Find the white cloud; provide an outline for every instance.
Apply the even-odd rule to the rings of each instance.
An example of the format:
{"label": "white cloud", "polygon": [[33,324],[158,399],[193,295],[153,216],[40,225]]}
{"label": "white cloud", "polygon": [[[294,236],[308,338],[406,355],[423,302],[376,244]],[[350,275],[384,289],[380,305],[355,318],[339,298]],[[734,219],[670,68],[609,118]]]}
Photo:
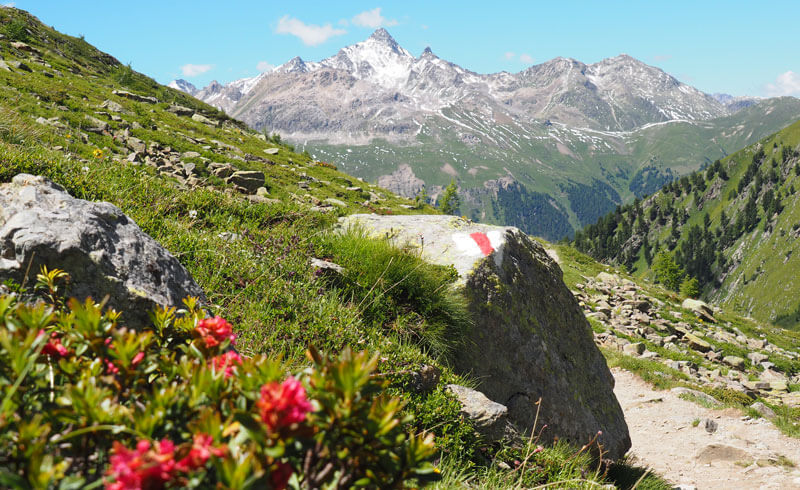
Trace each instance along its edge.
{"label": "white cloud", "polygon": [[387,19],[382,16],[380,6],[374,9],[362,12],[352,18],[352,22],[354,25],[376,29],[382,26],[388,27],[397,25],[398,21],[391,19]]}
{"label": "white cloud", "polygon": [[182,74],[187,77],[193,77],[208,72],[215,66],[208,64],[186,64],[181,67]]}
{"label": "white cloud", "polygon": [[790,71],[788,71],[779,75],[774,82],[766,85],[766,91],[769,96],[782,96],[793,95],[800,96],[800,74]]}
{"label": "white cloud", "polygon": [[523,53],[518,55],[512,51],[508,51],[503,54],[503,58],[507,61],[511,61],[513,62],[518,61],[525,64],[531,64],[535,61],[533,57],[527,53]]}
{"label": "white cloud", "polygon": [[273,69],[274,67],[275,66],[266,61],[259,61],[257,65],[257,70],[261,72],[265,72]]}
{"label": "white cloud", "polygon": [[287,15],[279,19],[275,32],[279,34],[290,34],[296,36],[305,44],[311,46],[315,46],[323,43],[332,37],[344,34],[348,31],[341,29],[336,29],[330,23],[320,26],[321,25],[306,24],[298,19],[292,18]]}

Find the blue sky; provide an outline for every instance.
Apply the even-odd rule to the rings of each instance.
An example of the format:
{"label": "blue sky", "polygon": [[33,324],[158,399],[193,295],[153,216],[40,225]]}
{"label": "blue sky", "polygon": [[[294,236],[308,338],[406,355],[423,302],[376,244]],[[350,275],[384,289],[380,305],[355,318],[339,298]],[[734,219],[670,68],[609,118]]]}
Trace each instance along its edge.
{"label": "blue sky", "polygon": [[298,55],[313,62],[335,54],[341,47],[366,39],[375,28],[383,25],[404,48],[418,56],[427,45],[439,56],[476,72],[517,71],[558,56],[570,57],[588,63],[625,53],[651,64],[704,91],[746,95],[800,95],[800,2],[796,1],[593,1],[465,1],[407,0],[399,2],[326,1],[322,2],[237,0],[220,1],[146,0],[131,2],[108,0],[0,0],[33,13],[43,22],[71,35],[84,35],[87,41],[162,83],[182,77],[201,87],[213,79],[224,83],[254,74]]}

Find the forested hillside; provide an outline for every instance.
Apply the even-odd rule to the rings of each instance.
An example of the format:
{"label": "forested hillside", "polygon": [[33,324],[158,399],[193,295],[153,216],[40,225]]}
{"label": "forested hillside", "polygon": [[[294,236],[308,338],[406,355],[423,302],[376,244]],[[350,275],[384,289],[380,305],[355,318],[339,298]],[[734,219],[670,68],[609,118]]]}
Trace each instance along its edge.
{"label": "forested hillside", "polygon": [[653,195],[618,208],[575,235],[574,246],[601,260],[622,264],[640,275],[652,274],[655,279],[676,288],[694,278],[705,297],[757,318],[789,326],[798,325],[800,308],[796,295],[795,273],[800,270],[800,259],[793,253],[794,243],[800,232],[800,205],[797,198],[800,174],[800,121],[722,160],[718,160],[698,171],[671,182]]}

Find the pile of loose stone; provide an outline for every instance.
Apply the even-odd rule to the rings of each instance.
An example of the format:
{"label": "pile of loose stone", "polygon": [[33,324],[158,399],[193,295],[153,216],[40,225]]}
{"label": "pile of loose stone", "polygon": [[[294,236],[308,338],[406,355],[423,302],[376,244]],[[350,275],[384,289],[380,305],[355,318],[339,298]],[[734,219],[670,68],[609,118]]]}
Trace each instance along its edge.
{"label": "pile of loose stone", "polygon": [[[586,284],[577,284],[575,294],[587,316],[605,327],[603,332],[595,332],[595,340],[598,345],[620,351],[624,354],[636,357],[656,360],[687,375],[694,384],[715,388],[725,388],[744,393],[754,399],[760,397],[774,404],[800,406],[800,392],[789,392],[789,385],[800,383],[800,375],[784,373],[769,360],[781,358],[791,360],[799,359],[798,353],[781,348],[762,338],[750,338],[735,327],[717,322],[712,309],[701,301],[687,299],[680,305],[653,298],[634,282],[604,271],[594,278],[586,278]],[[656,346],[685,355],[676,357],[693,357],[699,361],[672,360],[651,350],[647,346]],[[735,356],[725,356],[720,349],[721,344],[729,344],[749,351],[746,359]]]}

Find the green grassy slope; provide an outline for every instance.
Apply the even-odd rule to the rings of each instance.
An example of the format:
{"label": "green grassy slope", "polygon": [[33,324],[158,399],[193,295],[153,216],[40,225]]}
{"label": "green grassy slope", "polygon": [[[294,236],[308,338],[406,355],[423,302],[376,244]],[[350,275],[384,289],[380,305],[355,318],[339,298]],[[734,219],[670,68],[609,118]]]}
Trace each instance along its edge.
{"label": "green grassy slope", "polygon": [[800,324],[798,295],[800,284],[795,278],[800,268],[800,258],[794,252],[800,221],[800,202],[796,193],[800,186],[797,169],[800,152],[800,121],[735,153],[706,169],[672,184],[640,203],[626,206],[600,220],[576,237],[577,246],[599,258],[625,264],[635,269],[639,275],[649,274],[650,270],[646,255],[653,256],[658,249],[670,250],[680,264],[703,284],[706,297],[741,314],[791,327]]}

